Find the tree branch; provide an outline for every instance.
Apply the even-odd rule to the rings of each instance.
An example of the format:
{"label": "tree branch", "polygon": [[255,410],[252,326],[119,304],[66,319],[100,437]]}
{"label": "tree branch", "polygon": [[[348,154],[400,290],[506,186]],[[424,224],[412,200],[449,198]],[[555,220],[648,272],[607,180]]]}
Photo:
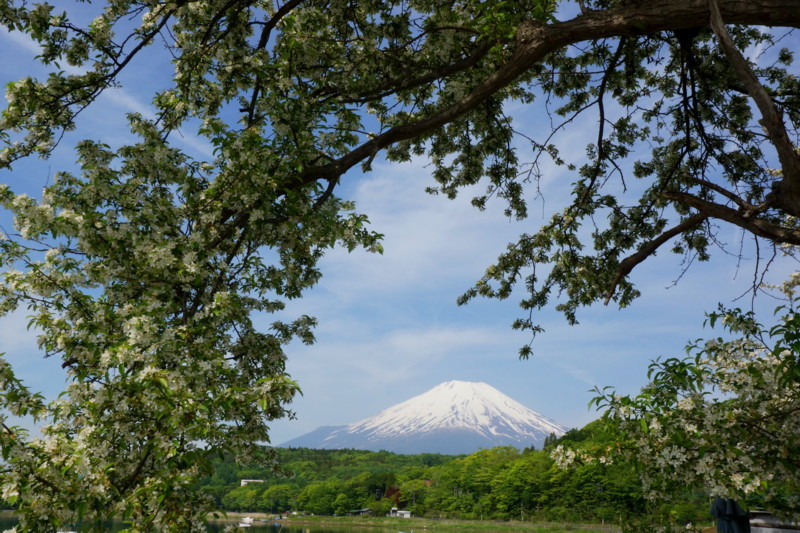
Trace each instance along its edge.
{"label": "tree branch", "polygon": [[662,195],[667,199],[685,204],[696,209],[707,216],[723,220],[740,227],[760,237],[766,238],[775,242],[796,245],[800,245],[800,231],[778,225],[761,218],[753,218],[747,214],[723,205],[707,201],[688,193],[677,191],[665,191]]}
{"label": "tree branch", "polygon": [[619,282],[623,280],[634,268],[656,252],[659,247],[674,237],[696,227],[709,217],[705,214],[699,213],[690,217],[676,226],[666,231],[654,239],[641,246],[637,252],[620,262],[615,278],[607,294],[604,304],[608,305],[614,295]]}
{"label": "tree branch", "polygon": [[[319,179],[337,178],[374,152],[399,142],[428,133],[467,114],[500,90],[513,82],[552,52],[562,47],[580,42],[605,38],[653,33],[661,31],[692,28],[708,16],[707,0],[688,0],[665,3],[630,5],[607,11],[593,11],[570,20],[547,25],[534,21],[524,21],[518,29],[516,37],[516,51],[505,63],[460,101],[432,115],[413,123],[397,126],[371,139],[335,161],[325,165],[307,168],[298,175],[298,181],[305,183]],[[762,1],[730,2],[725,4],[723,13],[730,22],[737,23],[800,27],[800,0],[760,0]]]}
{"label": "tree branch", "polygon": [[[318,180],[337,180],[347,171],[379,151],[399,142],[422,136],[462,117],[475,109],[498,92],[515,81],[552,52],[568,45],[605,38],[639,35],[663,31],[696,28],[699,21],[708,18],[708,0],[675,0],[667,3],[628,5],[605,11],[591,11],[570,20],[548,24],[530,20],[521,23],[516,34],[516,50],[508,60],[467,95],[457,102],[415,122],[396,126],[370,139],[339,158],[328,163],[308,167],[294,175],[283,187],[287,191],[299,189]],[[731,23],[753,24],[800,28],[800,0],[750,0],[739,2],[726,2],[721,9],[722,15]],[[228,213],[221,222],[225,226],[246,224],[249,217]]]}
{"label": "tree branch", "polygon": [[[278,9],[274,15],[266,23],[262,29],[256,50],[264,49],[267,45],[272,31],[277,25],[283,17],[287,15],[293,9],[305,0],[291,0]],[[252,125],[255,119],[255,113],[257,100],[261,89],[260,80],[260,75],[257,75],[256,83],[247,109],[248,113],[247,124]]]}
{"label": "tree branch", "polygon": [[[338,100],[343,103],[363,104],[386,97],[401,91],[421,86],[451,75],[468,69],[476,65],[491,49],[495,44],[491,42],[486,42],[474,50],[472,54],[461,60],[416,76],[409,72],[407,76],[385,82],[382,88],[358,94],[353,97],[345,97]],[[315,92],[313,96],[326,96],[339,95],[334,91],[324,87]]]}

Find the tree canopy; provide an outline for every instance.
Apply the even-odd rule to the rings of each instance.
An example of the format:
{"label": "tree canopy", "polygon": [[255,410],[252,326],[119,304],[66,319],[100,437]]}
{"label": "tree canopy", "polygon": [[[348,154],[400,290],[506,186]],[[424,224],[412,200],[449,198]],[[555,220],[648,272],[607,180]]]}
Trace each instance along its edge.
{"label": "tree canopy", "polygon": [[[43,354],[60,358],[69,377],[62,397],[49,402],[18,380],[5,360],[0,368],[2,406],[12,415],[29,415],[44,423],[41,437],[4,424],[0,444],[7,469],[2,475],[2,494],[24,510],[23,530],[47,530],[78,521],[93,522],[114,514],[130,517],[133,530],[199,531],[208,502],[187,489],[212,454],[224,449],[243,455],[254,442],[268,440],[267,421],[285,415],[298,386],[285,374],[283,345],[295,338],[312,343],[313,317],[275,322],[267,332],[253,326],[253,312],[275,313],[319,280],[318,259],[333,246],[381,251],[380,236],[338,191],[350,172],[367,172],[378,154],[393,162],[425,154],[433,163],[431,191],[453,197],[466,186],[483,185],[473,202],[480,209],[492,196],[505,199],[509,217],[525,218],[545,157],[573,172],[572,201],[535,232],[521,235],[460,301],[479,296],[507,298],[518,283],[527,290],[516,327],[537,332],[534,310],[553,303],[573,322],[578,307],[600,301],[626,305],[639,294],[627,275],[668,242],[673,251],[707,259],[720,223],[734,224],[774,247],[800,244],[800,164],[796,148],[800,113],[800,82],[792,70],[793,53],[780,42],[800,21],[798,0],[672,0],[655,4],[623,0],[399,1],[110,0],[96,5],[2,1],[0,25],[23,33],[41,46],[39,61],[51,71],[44,80],[28,77],[8,85],[0,126],[0,167],[12,170],[21,158],[48,155],[79,118],[149,47],[164,46],[174,72],[171,85],[153,96],[157,117],[129,116],[134,143],[116,148],[90,138],[75,145],[80,171],[61,169],[39,199],[0,186],[0,201],[15,217],[15,231],[4,231],[0,246],[0,313],[29,308]],[[553,127],[529,139],[523,151],[507,108],[510,101],[552,110]],[[596,118],[597,139],[573,162],[552,139],[584,113]],[[174,146],[178,130],[193,127],[214,146],[214,158],[199,160]],[[750,62],[742,53],[758,48],[762,59]]]}
{"label": "tree canopy", "polygon": [[[294,511],[341,515],[356,509],[371,508],[378,517],[393,507],[409,510],[416,517],[479,519],[587,522],[605,520],[610,523],[628,524],[647,510],[662,517],[673,512],[693,522],[707,511],[705,502],[693,506],[686,497],[678,504],[648,506],[642,496],[641,485],[630,465],[588,465],[568,471],[557,467],[550,457],[551,445],[542,450],[501,447],[480,450],[468,456],[406,455],[358,450],[318,450],[282,448],[277,450],[279,462],[291,475],[278,477],[267,471],[238,467],[230,461],[216,461],[215,473],[200,480],[202,489],[215,495],[223,508],[230,510],[278,512]],[[572,430],[560,439],[553,435],[552,442],[561,441],[588,448],[607,444],[613,432],[603,432],[600,424],[596,422],[579,430]],[[239,479],[253,477],[264,481],[240,486]],[[349,503],[347,507],[338,507],[336,502]]]}

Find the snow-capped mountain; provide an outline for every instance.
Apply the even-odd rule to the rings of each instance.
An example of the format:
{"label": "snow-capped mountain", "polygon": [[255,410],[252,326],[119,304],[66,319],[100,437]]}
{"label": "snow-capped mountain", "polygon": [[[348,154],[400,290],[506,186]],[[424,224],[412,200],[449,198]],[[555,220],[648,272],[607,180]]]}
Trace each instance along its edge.
{"label": "snow-capped mountain", "polygon": [[325,426],[282,444],[281,447],[302,447],[324,449],[340,449],[345,448],[392,451],[398,453],[431,453],[454,454],[471,453],[479,449],[507,445],[523,448],[533,445],[540,447],[546,437],[550,434],[562,435],[568,428],[524,406],[487,384],[478,382],[450,381],[441,384],[426,392],[382,411],[372,416],[345,426]]}

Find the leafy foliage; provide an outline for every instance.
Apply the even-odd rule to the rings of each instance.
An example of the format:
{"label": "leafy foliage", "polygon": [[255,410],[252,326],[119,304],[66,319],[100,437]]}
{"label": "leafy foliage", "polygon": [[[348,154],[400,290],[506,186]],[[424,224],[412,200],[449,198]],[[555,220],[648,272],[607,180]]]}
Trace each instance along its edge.
{"label": "leafy foliage", "polygon": [[[4,359],[0,364],[3,411],[43,423],[41,437],[4,424],[0,444],[8,470],[1,474],[3,498],[15,501],[23,514],[22,530],[51,530],[80,521],[92,525],[115,513],[131,519],[131,530],[199,531],[209,502],[188,489],[216,454],[230,451],[243,458],[255,442],[268,440],[267,422],[285,415],[298,386],[285,374],[283,347],[294,338],[312,343],[313,317],[276,320],[267,332],[255,329],[253,313],[276,313],[319,280],[318,259],[333,245],[381,252],[380,237],[336,190],[346,173],[357,166],[366,172],[380,150],[392,162],[426,154],[434,164],[432,192],[452,197],[464,188],[484,183],[474,202],[480,209],[492,196],[506,200],[508,216],[525,218],[540,159],[549,158],[573,172],[572,203],[535,233],[520,236],[464,297],[507,297],[520,280],[528,291],[517,327],[538,331],[532,312],[554,302],[572,323],[579,307],[604,299],[626,305],[639,294],[627,277],[632,269],[673,238],[675,251],[706,259],[716,235],[715,219],[736,225],[773,244],[800,244],[800,165],[795,149],[800,103],[798,78],[791,73],[792,54],[766,26],[798,27],[800,14],[796,0],[725,3],[674,0],[655,7],[636,2],[588,0],[578,7],[549,0],[478,1],[202,0],[115,0],[86,5],[91,23],[48,3],[0,2],[0,25],[28,36],[40,46],[46,79],[27,77],[8,85],[0,125],[0,168],[11,169],[22,157],[48,156],[65,133],[78,128],[80,113],[120,80],[121,73],[155,42],[166,42],[173,83],[153,96],[157,117],[130,116],[131,143],[120,147],[86,139],[75,146],[80,171],[60,170],[40,198],[29,198],[0,185],[0,202],[15,218],[16,229],[0,240],[0,315],[29,308],[43,354],[59,358],[68,375],[65,394],[51,402],[19,381]],[[520,159],[514,122],[505,112],[509,102],[542,103],[564,121],[530,142],[530,154]],[[598,139],[573,161],[552,142],[552,134],[591,109],[597,111]],[[193,159],[170,143],[181,127],[195,130],[215,147],[211,161]],[[768,65],[749,65],[738,51],[758,45],[776,58]],[[627,167],[638,184],[628,192]]]}

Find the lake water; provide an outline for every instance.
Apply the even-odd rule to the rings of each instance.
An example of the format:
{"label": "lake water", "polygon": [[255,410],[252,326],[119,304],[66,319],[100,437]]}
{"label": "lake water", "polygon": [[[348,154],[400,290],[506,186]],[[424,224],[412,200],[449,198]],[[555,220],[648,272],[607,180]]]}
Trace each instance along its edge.
{"label": "lake water", "polygon": [[[279,523],[263,523],[255,522],[252,527],[240,530],[252,533],[268,533],[266,532],[281,533],[398,533],[398,528],[387,529],[358,527],[356,528],[341,528],[322,526],[312,526],[290,525]],[[0,516],[0,531],[12,528],[18,521],[10,516]],[[224,529],[228,524],[217,523],[209,525],[208,531],[216,533],[224,531]],[[112,532],[122,531],[124,528],[124,524],[118,522],[116,523],[110,523],[107,531]]]}

